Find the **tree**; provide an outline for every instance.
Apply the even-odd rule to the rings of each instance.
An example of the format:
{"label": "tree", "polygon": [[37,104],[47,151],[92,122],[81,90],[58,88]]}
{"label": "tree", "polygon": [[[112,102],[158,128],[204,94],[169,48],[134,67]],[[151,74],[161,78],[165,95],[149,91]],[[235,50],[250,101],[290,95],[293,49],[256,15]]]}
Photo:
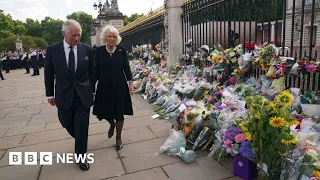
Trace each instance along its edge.
{"label": "tree", "polygon": [[24,24],[27,29],[27,30],[26,34],[31,36],[42,37],[43,33],[43,29],[39,21],[37,20],[35,20],[28,18],[26,19],[26,23]]}
{"label": "tree", "polygon": [[145,15],[143,14],[133,13],[135,14],[133,14],[129,17],[125,15],[124,22],[124,26],[125,26],[130,23],[143,16]]}
{"label": "tree", "polygon": [[44,49],[48,46],[47,41],[46,43],[45,39],[37,37],[33,37],[33,39],[35,43],[37,48]]}
{"label": "tree", "polygon": [[93,16],[83,12],[81,13],[72,13],[72,14],[67,16],[67,19],[71,19],[75,20],[79,22],[82,28],[82,34],[81,41],[88,44],[91,44],[91,38],[90,40],[91,34],[91,28],[94,21]]}
{"label": "tree", "polygon": [[14,35],[14,33],[8,30],[0,29],[0,38],[2,38],[3,39]]}
{"label": "tree", "polygon": [[41,25],[43,33],[43,36],[42,36],[46,41],[49,44],[53,44],[58,42],[62,40],[63,38],[61,33],[61,29],[63,22],[63,21],[58,19],[58,20],[53,19],[49,17],[45,17],[45,19],[41,21]]}

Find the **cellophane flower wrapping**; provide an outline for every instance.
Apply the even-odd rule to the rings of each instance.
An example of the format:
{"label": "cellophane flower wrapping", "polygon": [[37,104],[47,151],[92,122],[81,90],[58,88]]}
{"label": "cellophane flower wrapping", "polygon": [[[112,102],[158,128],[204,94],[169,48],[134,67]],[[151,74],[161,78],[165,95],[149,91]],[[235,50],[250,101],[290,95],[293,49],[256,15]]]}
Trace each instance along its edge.
{"label": "cellophane flower wrapping", "polygon": [[195,162],[196,157],[196,153],[194,151],[190,150],[185,150],[187,143],[187,141],[182,131],[181,130],[177,131],[172,129],[170,129],[170,135],[162,146],[160,147],[159,152],[160,153],[166,153],[171,156],[180,156],[184,162],[188,163],[192,163]]}

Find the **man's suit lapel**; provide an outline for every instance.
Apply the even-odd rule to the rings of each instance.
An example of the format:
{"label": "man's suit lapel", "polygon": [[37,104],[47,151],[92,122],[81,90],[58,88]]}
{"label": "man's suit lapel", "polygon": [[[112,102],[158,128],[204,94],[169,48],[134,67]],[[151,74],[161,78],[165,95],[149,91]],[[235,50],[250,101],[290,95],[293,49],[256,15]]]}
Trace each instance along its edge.
{"label": "man's suit lapel", "polygon": [[85,47],[81,44],[83,43],[79,43],[77,46],[77,66],[76,73],[81,71],[80,70],[79,68],[83,66],[80,65],[85,62],[83,62],[84,60],[84,52],[85,52],[83,48]]}

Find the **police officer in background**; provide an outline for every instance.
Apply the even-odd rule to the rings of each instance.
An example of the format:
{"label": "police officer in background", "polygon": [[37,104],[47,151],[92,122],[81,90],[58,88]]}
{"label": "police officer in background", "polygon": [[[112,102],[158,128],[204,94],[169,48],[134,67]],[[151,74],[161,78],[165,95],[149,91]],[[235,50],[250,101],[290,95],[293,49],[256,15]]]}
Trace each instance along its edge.
{"label": "police officer in background", "polygon": [[33,70],[33,72],[32,76],[35,76],[40,75],[39,70],[38,62],[37,57],[37,52],[34,50],[30,50],[32,51],[30,55],[31,57],[31,62]]}
{"label": "police officer in background", "polygon": [[29,74],[30,72],[29,56],[27,52],[25,52],[22,57],[21,59],[24,63],[25,65],[26,73],[24,74]]}
{"label": "police officer in background", "polygon": [[41,70],[41,67],[44,67],[44,59],[43,54],[41,50],[39,50],[38,53],[39,67]]}

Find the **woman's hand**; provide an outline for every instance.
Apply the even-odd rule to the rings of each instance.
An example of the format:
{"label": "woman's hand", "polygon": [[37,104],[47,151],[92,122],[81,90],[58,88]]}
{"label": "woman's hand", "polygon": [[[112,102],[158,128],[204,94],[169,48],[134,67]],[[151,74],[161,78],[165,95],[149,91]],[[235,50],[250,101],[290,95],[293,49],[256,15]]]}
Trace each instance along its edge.
{"label": "woman's hand", "polygon": [[133,96],[134,93],[134,89],[132,83],[130,83],[129,86],[129,91],[131,96]]}

